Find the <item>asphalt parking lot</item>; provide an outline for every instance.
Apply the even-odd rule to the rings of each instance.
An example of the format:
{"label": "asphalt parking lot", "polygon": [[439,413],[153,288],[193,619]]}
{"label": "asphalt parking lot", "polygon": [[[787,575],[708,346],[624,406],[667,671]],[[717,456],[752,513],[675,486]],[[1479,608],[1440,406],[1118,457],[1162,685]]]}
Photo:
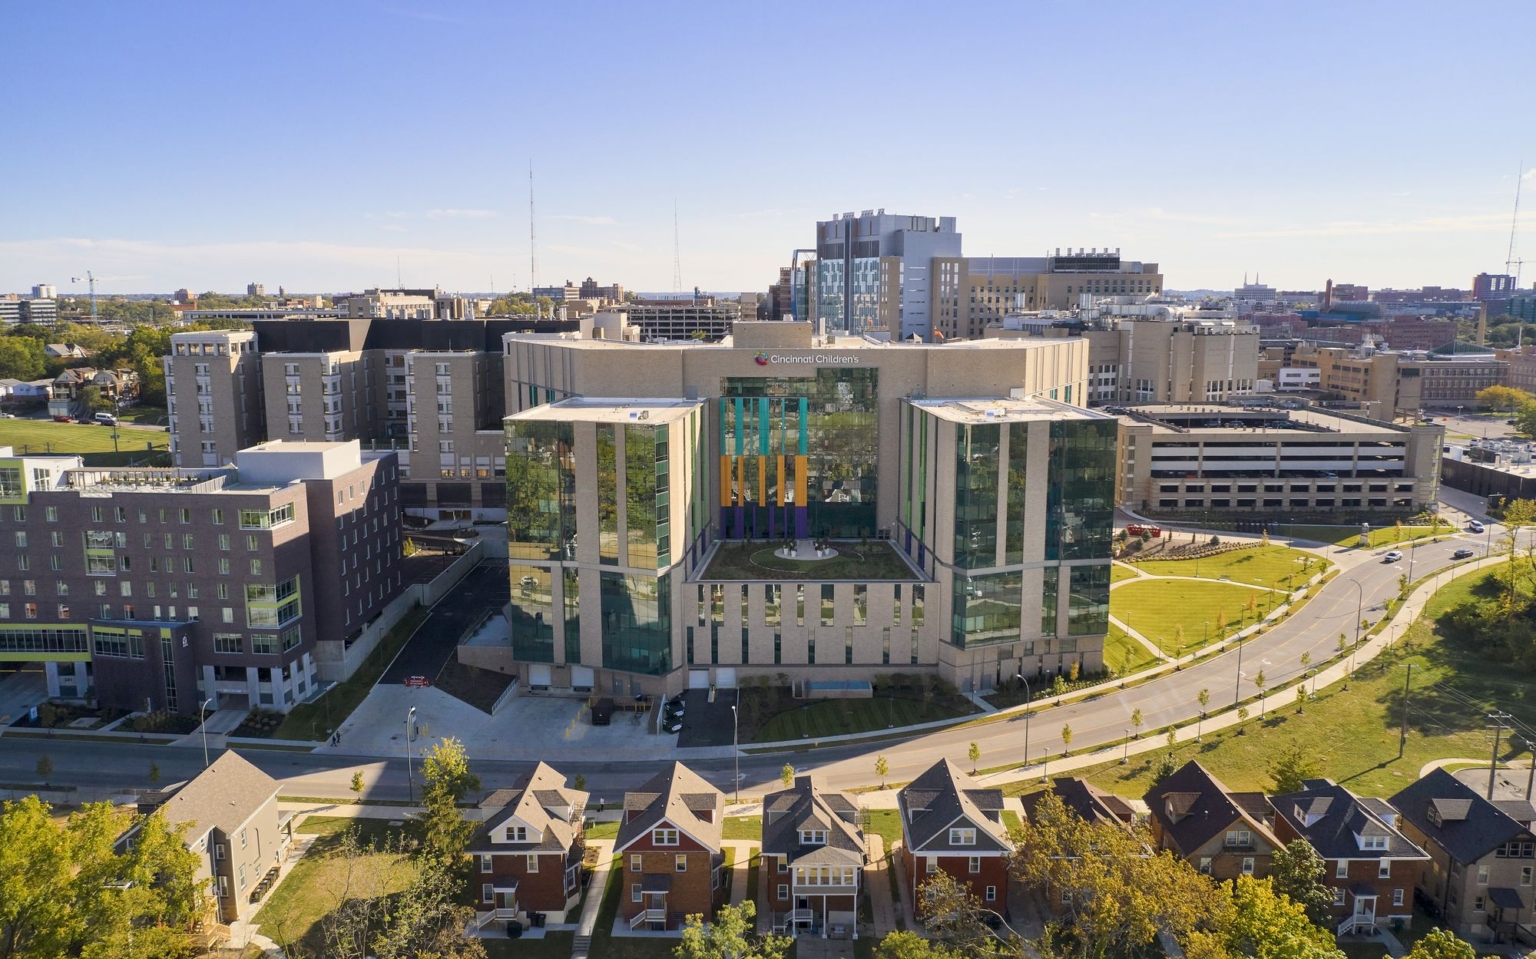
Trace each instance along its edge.
{"label": "asphalt parking lot", "polygon": [[498,612],[509,602],[510,590],[507,565],[503,563],[482,563],[473,570],[436,606],[382,676],[379,684],[403,684],[410,676],[436,677],[454,653],[459,640],[487,611]]}
{"label": "asphalt parking lot", "polygon": [[708,690],[689,690],[684,693],[685,711],[682,730],[678,735],[677,745],[683,748],[724,746],[731,745],[733,740],[733,718],[731,708],[737,701],[737,690],[718,690],[714,704],[708,703]]}

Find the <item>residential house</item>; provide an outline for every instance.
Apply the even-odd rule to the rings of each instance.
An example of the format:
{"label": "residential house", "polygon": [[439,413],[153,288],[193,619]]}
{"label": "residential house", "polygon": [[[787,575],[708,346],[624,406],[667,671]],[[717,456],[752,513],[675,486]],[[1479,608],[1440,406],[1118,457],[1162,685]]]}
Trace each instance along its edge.
{"label": "residential house", "polygon": [[1482,794],[1443,769],[1436,769],[1392,797],[1389,803],[1398,811],[1400,831],[1429,855],[1429,863],[1420,876],[1417,891],[1459,936],[1497,942],[1511,941],[1518,925],[1536,923],[1536,889],[1533,885],[1533,873],[1536,869],[1536,837],[1532,831],[1536,809],[1529,800],[1487,800]]}
{"label": "residential house", "polygon": [[624,810],[613,852],[622,861],[625,892],[621,896],[620,917],[632,928],[644,927],[653,931],[680,930],[689,914],[710,917],[724,900],[724,859],[722,841],[724,794],[680,763],[675,764],[624,796]]}
{"label": "residential house", "polygon": [[85,359],[93,355],[95,351],[86,349],[76,344],[53,343],[45,345],[45,356],[50,359],[67,360]]}
{"label": "residential house", "polygon": [[512,788],[495,790],[480,803],[484,818],[467,845],[480,889],[477,926],[526,918],[526,913],[544,913],[548,921],[565,922],[567,912],[575,908],[579,900],[583,850],[582,819],[589,793],[566,788],[564,776],[541,761],[532,772],[521,778]]}
{"label": "residential house", "polygon": [[[292,839],[288,818],[278,814],[278,783],[232,750],[224,752],[206,769],[191,781],[142,797],[138,811],[145,816],[159,809],[172,827],[186,822],[185,843],[200,859],[195,879],[207,882],[219,922],[226,924],[249,919],[274,882]],[[116,841],[131,848],[141,824],[137,822]]]}
{"label": "residential house", "polygon": [[[1113,821],[1131,825],[1139,819],[1137,811],[1128,801],[1117,795],[1103,791],[1086,780],[1075,777],[1062,777],[1052,780],[1051,790],[1065,807],[1087,822]],[[1033,819],[1038,802],[1048,793],[1043,791],[1033,793],[1021,799],[1026,817]]]}
{"label": "residential house", "polygon": [[1275,835],[1285,843],[1297,838],[1305,839],[1326,862],[1325,882],[1334,890],[1333,915],[1339,933],[1371,933],[1381,925],[1411,924],[1413,912],[1412,896],[1431,857],[1398,829],[1399,813],[1384,800],[1360,797],[1328,779],[1307,780],[1302,791],[1270,797],[1275,816]]}
{"label": "residential house", "polygon": [[1284,845],[1266,820],[1270,810],[1263,794],[1234,792],[1193,759],[1154,787],[1145,796],[1155,849],[1167,850],[1196,866],[1201,873],[1223,880],[1232,880],[1243,874],[1264,878],[1270,872],[1274,851]]}
{"label": "residential house", "polygon": [[918,893],[926,879],[943,871],[967,888],[988,908],[1005,912],[1008,899],[1008,856],[1013,847],[1001,818],[1003,798],[1000,790],[980,787],[978,782],[946,759],[935,764],[898,792],[897,803],[903,834],[907,883],[913,902],[919,902]]}
{"label": "residential house", "polygon": [[798,776],[791,788],[768,794],[764,799],[760,874],[766,884],[767,908],[772,914],[772,930],[797,935],[804,931],[832,938],[856,937],[857,899],[866,860],[866,842],[859,824],[859,806],[845,793],[827,791],[819,776]]}

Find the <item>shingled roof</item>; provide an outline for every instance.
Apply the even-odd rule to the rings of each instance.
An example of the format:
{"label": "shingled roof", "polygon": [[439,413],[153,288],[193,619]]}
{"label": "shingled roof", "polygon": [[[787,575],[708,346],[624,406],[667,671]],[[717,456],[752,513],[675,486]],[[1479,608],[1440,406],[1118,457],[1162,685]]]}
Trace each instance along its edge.
{"label": "shingled roof", "polygon": [[[1296,833],[1306,839],[1321,857],[1328,860],[1382,858],[1403,859],[1427,859],[1428,855],[1397,829],[1393,821],[1397,810],[1382,801],[1362,799],[1330,779],[1306,780],[1304,791],[1272,796],[1269,801],[1277,816],[1284,818]],[[1368,836],[1387,836],[1389,848],[1384,851],[1362,849],[1359,838]]]}
{"label": "shingled roof", "polygon": [[1182,854],[1191,854],[1238,823],[1275,848],[1282,845],[1267,824],[1262,813],[1265,807],[1262,795],[1235,793],[1196,761],[1191,760],[1149,791],[1145,797],[1151,817],[1157,821],[1165,835]]}
{"label": "shingled roof", "polygon": [[[1075,777],[1061,777],[1052,780],[1051,789],[1064,806],[1082,819],[1089,822],[1104,821],[1135,822],[1136,810],[1122,797],[1103,791],[1086,780]],[[1021,799],[1027,817],[1034,818],[1035,808],[1047,792],[1036,792]]]}
{"label": "shingled roof", "polygon": [[1392,796],[1391,803],[1406,822],[1410,823],[1429,840],[1442,847],[1454,859],[1463,863],[1474,862],[1513,838],[1526,833],[1527,829],[1492,802],[1445,770],[1439,767]]}
{"label": "shingled roof", "polygon": [[214,829],[231,836],[269,801],[277,795],[279,788],[277,782],[233,751],[225,750],[208,768],[172,794],[159,808],[171,825],[189,823],[185,840],[190,846]]}
{"label": "shingled roof", "polygon": [[624,798],[625,820],[621,822],[614,851],[621,852],[664,820],[714,853],[722,849],[724,797],[720,791],[679,762],[670,768],[658,774],[636,789],[626,793]]}
{"label": "shingled roof", "polygon": [[[565,788],[565,776],[541,761],[512,788],[494,791],[479,803],[485,818],[471,837],[467,850],[470,854],[487,853],[525,854],[543,852],[563,852],[569,850],[579,836],[580,821],[572,822],[586,805],[589,793]],[[503,829],[513,819],[526,826],[535,837],[523,842],[496,841],[498,835],[505,836]]]}
{"label": "shingled roof", "polygon": [[[843,793],[826,791],[820,777],[806,775],[797,777],[792,788],[769,794],[764,801],[762,854],[786,856],[790,863],[815,864],[828,863],[863,865],[865,857],[865,839],[857,824],[857,805]],[[827,843],[802,845],[801,833],[808,830],[818,830],[827,832]]]}
{"label": "shingled roof", "polygon": [[[1001,790],[979,788],[973,778],[956,768],[950,760],[944,759],[931,767],[898,792],[898,806],[907,846],[914,854],[1002,852],[1013,848],[1000,817],[1003,806]],[[974,826],[977,830],[977,842],[973,845],[950,845],[948,829],[952,826],[967,827]]]}

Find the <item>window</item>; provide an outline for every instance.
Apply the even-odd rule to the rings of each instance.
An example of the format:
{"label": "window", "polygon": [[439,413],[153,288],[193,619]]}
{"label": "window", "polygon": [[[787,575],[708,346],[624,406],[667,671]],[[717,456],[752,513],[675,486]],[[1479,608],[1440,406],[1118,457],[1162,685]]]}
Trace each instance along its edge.
{"label": "window", "polygon": [[994,885],[988,885],[985,889],[985,901],[990,902],[996,901],[997,895],[997,887]]}
{"label": "window", "polygon": [[526,858],[527,863],[526,870],[527,873],[537,873],[539,870],[539,855],[529,854]]}
{"label": "window", "polygon": [[652,837],[653,844],[674,846],[679,844],[679,831],[674,828],[659,828],[653,830]]}
{"label": "window", "polygon": [[1231,847],[1248,847],[1252,845],[1252,841],[1251,832],[1245,828],[1238,830],[1227,830],[1225,837],[1225,845]]}
{"label": "window", "polygon": [[1378,869],[1378,878],[1390,878],[1391,872],[1391,861],[1384,859],[1380,861]]}
{"label": "window", "polygon": [[782,874],[788,872],[788,856],[779,856],[777,859],[778,866],[777,871]]}
{"label": "window", "polygon": [[976,832],[975,828],[951,828],[949,831],[949,841],[951,845],[975,845],[976,839]]}
{"label": "window", "polygon": [[682,854],[675,855],[675,871],[679,873],[686,872],[688,865],[687,856]]}
{"label": "window", "polygon": [[981,871],[981,857],[977,856],[968,857],[968,873],[976,874]]}
{"label": "window", "polygon": [[1483,895],[1479,895],[1474,898],[1473,905],[1473,912],[1484,912],[1486,908],[1485,898]]}
{"label": "window", "polygon": [[1533,867],[1522,867],[1521,871],[1520,886],[1531,886],[1533,879]]}
{"label": "window", "polygon": [[492,873],[492,856],[488,854],[480,854],[479,861],[480,872],[483,874]]}
{"label": "window", "polygon": [[494,886],[490,883],[486,883],[482,885],[482,902],[489,903],[494,900]]}
{"label": "window", "polygon": [[827,841],[827,830],[800,830],[800,841],[801,845],[825,845]]}
{"label": "window", "polygon": [[239,834],[239,841],[242,849],[246,848],[247,842],[247,830],[242,829]]}
{"label": "window", "polygon": [[243,650],[243,635],[239,633],[214,633],[214,653],[223,654],[240,654]]}
{"label": "window", "polygon": [[528,831],[526,826],[520,825],[506,827],[506,839],[510,842],[524,842],[528,841]]}
{"label": "window", "polygon": [[1399,907],[1404,906],[1404,890],[1400,888],[1393,890],[1393,905]]}
{"label": "window", "polygon": [[1250,876],[1254,874],[1255,864],[1255,859],[1252,857],[1243,857],[1241,864],[1242,874]]}
{"label": "window", "polygon": [[1336,865],[1335,877],[1343,879],[1348,877],[1348,860],[1339,860]]}
{"label": "window", "polygon": [[631,854],[629,864],[630,871],[638,873],[642,871],[642,857],[638,854]]}
{"label": "window", "polygon": [[214,508],[211,512],[211,518],[213,523],[220,526],[224,521],[224,514],[222,508]]}
{"label": "window", "polygon": [[1486,865],[1479,865],[1477,871],[1477,885],[1488,885],[1490,881],[1490,867]]}
{"label": "window", "polygon": [[1367,836],[1362,836],[1360,842],[1361,848],[1367,850],[1384,850],[1388,848],[1388,838],[1384,835],[1369,835]]}
{"label": "window", "polygon": [[780,900],[787,900],[789,897],[789,886],[786,884],[779,884],[777,887],[777,898]]}
{"label": "window", "polygon": [[1337,887],[1333,889],[1333,901],[1335,906],[1342,906],[1345,902],[1345,889],[1341,887]]}
{"label": "window", "polygon": [[643,901],[642,887],[640,883],[631,884],[631,901],[634,903],[639,903]]}
{"label": "window", "polygon": [[938,870],[938,858],[935,856],[928,856],[926,859],[925,873],[929,875],[937,874]]}

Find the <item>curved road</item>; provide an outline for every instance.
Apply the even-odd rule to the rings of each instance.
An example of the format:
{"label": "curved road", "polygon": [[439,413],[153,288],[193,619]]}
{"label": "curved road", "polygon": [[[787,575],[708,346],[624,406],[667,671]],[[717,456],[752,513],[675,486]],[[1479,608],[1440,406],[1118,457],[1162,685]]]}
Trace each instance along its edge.
{"label": "curved road", "polygon": [[[1399,576],[1409,572],[1409,557],[1391,565],[1382,561],[1385,550],[1374,550],[1368,559],[1330,548],[1330,557],[1355,560],[1302,609],[1260,637],[1243,642],[1240,690],[1237,648],[1134,687],[1035,712],[1030,733],[1031,759],[1037,761],[1043,748],[1061,754],[1061,727],[1071,724],[1075,749],[1098,746],[1123,738],[1133,711],[1140,708],[1147,731],[1194,720],[1199,714],[1198,690],[1209,689],[1212,710],[1230,705],[1236,691],[1245,699],[1257,693],[1251,679],[1262,669],[1270,686],[1301,675],[1300,657],[1307,652],[1315,664],[1332,658],[1341,631],[1353,637],[1358,608],[1373,622],[1380,617],[1380,605],[1396,593]],[[993,723],[939,731],[900,742],[852,744],[800,752],[740,756],[741,788],[755,792],[775,782],[785,761],[823,773],[833,789],[874,784],[873,755],[884,754],[890,763],[889,781],[907,781],[942,757],[962,761],[972,740],[980,745],[985,765],[995,766],[1023,759],[1024,720],[1020,714]],[[156,762],[166,783],[188,778],[203,767],[200,750],[116,743],[60,742],[6,737],[0,750],[0,782],[35,782],[37,757],[46,752],[55,762],[51,782],[99,787],[143,786],[149,765]],[[288,795],[347,796],[353,771],[363,769],[369,797],[404,800],[408,788],[404,761],[255,749],[241,753],[283,783]],[[584,775],[593,796],[613,800],[625,789],[639,785],[665,764],[660,762],[598,763],[563,760],[554,754],[548,759],[564,773]],[[1470,547],[1481,557],[1490,541],[1496,546],[1504,529],[1496,527],[1491,537],[1464,535],[1417,547],[1411,576],[1416,579],[1449,565],[1455,548]],[[475,759],[474,766],[487,789],[508,785],[532,763]],[[689,766],[729,791],[734,767],[732,759],[688,760]]]}

